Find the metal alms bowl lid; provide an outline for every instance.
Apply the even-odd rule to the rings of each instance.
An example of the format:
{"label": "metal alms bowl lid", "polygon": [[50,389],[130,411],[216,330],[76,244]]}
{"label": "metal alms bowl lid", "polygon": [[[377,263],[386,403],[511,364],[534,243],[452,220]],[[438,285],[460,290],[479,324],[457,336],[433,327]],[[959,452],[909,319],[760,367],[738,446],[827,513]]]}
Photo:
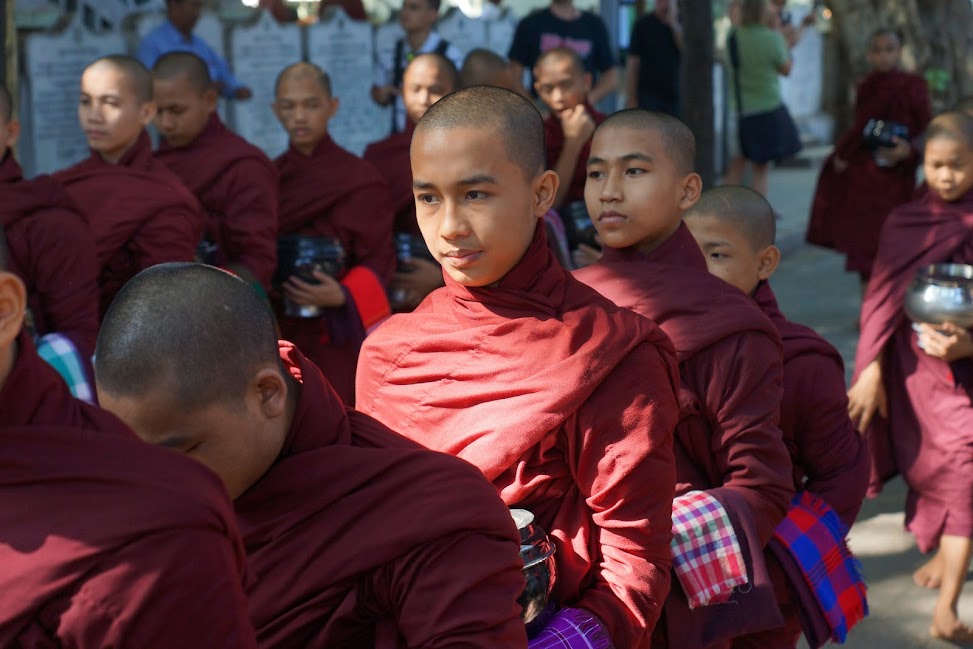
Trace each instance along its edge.
{"label": "metal alms bowl lid", "polygon": [[520,532],[521,542],[520,555],[525,564],[524,569],[528,569],[546,560],[554,555],[556,548],[546,532],[534,523],[534,516],[530,511],[523,509],[511,509],[510,513]]}
{"label": "metal alms bowl lid", "polygon": [[973,287],[973,265],[954,263],[942,263],[940,264],[933,264],[922,268],[917,271],[915,281],[947,287]]}

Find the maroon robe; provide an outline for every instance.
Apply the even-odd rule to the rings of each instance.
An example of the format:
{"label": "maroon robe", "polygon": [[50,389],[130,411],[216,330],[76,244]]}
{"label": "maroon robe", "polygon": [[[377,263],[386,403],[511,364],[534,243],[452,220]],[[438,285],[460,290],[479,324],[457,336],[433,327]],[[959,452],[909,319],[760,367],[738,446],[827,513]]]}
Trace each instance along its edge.
{"label": "maroon robe", "polygon": [[[893,167],[876,166],[871,150],[865,145],[863,131],[868,121],[874,118],[897,122],[908,126],[912,141],[916,143],[932,117],[927,84],[922,77],[898,70],[886,72],[873,72],[860,83],[857,92],[854,123],[836,144],[834,153],[826,160],[820,173],[807,234],[808,242],[838,250],[847,256],[846,269],[869,277],[876,254],[881,227],[888,215],[894,208],[911,200],[916,182],[916,173],[921,153],[916,149],[910,158]],[[833,162],[836,156],[849,163],[848,168],[840,174],[834,171]]]}
{"label": "maroon robe", "polygon": [[942,534],[973,538],[973,453],[973,407],[971,403],[973,360],[963,359],[950,364],[926,354],[917,347],[917,337],[903,309],[904,295],[917,270],[935,262],[973,263],[973,189],[956,202],[946,202],[933,192],[892,212],[882,231],[874,272],[863,303],[861,317],[862,329],[856,356],[856,374],[881,357],[889,412],[888,420],[877,416],[867,433],[873,455],[873,491],[879,490],[882,482],[901,472],[909,488],[905,525],[914,534],[923,553],[936,548]]}
{"label": "maroon robe", "polygon": [[301,385],[299,401],[281,455],[262,478],[236,500],[235,506],[254,578],[249,594],[260,646],[276,649],[438,647],[524,647],[527,639],[516,600],[524,588],[518,535],[509,513],[488,482],[469,464],[422,448],[374,420],[343,405],[317,368],[288,343],[280,344],[283,364]]}
{"label": "maroon robe", "polygon": [[276,265],[276,240],[278,223],[277,170],[263,152],[225,127],[214,111],[202,132],[188,145],[176,148],[168,146],[163,139],[155,156],[174,172],[201,203],[205,216],[205,240],[216,247],[215,254],[207,262],[217,266],[240,265],[246,267],[264,288],[268,290]]}
{"label": "maroon robe", "polygon": [[427,447],[461,457],[481,469],[509,506],[527,508],[555,541],[558,573],[557,600],[562,605],[584,608],[602,620],[616,647],[640,647],[647,641],[669,589],[672,493],[674,476],[671,436],[677,418],[675,357],[667,338],[650,321],[618,308],[578,282],[556,262],[546,243],[544,227],[539,227],[523,259],[495,286],[468,289],[445,275],[446,286],[430,294],[413,313],[393,316],[364,343],[358,379],[358,407]]}
{"label": "maroon robe", "polygon": [[393,215],[386,185],[375,168],[337,145],[329,136],[325,136],[309,157],[292,147],[275,161],[279,174],[279,233],[338,238],[344,249],[346,270],[358,267],[370,270],[377,280],[363,290],[345,284],[347,305],[318,318],[298,318],[280,317],[282,337],[295,343],[324,373],[343,401],[353,404],[356,366],[360,347],[372,319],[369,314],[390,310],[383,289],[397,266],[392,234]]}
{"label": "maroon robe", "polygon": [[23,179],[20,166],[9,152],[0,162],[0,224],[6,237],[9,256],[7,268],[25,282],[34,331],[39,335],[57,332],[65,336],[75,345],[84,361],[93,356],[98,329],[98,269],[92,235],[85,221],[74,208],[65,190],[49,176],[43,176],[27,181]]}
{"label": "maroon robe", "polygon": [[0,393],[0,647],[70,647],[80,649],[111,647],[173,648],[257,647],[241,582],[246,558],[226,492],[216,476],[196,462],[142,442],[111,414],[73,399],[58,374],[37,356],[27,336],[21,335],[15,365]]}
{"label": "maroon robe", "polygon": [[[547,163],[549,169],[554,169],[564,145],[564,133],[559,116],[552,112],[544,120]],[[576,201],[584,201],[584,188],[586,180],[586,166],[590,151],[591,142],[590,137],[578,157],[577,163],[573,177],[569,179],[561,179],[562,183],[569,182],[570,187],[564,199],[564,205]],[[608,116],[596,110],[586,101],[585,105],[595,124],[600,125]]]}
{"label": "maroon robe", "polygon": [[655,645],[680,648],[723,646],[736,635],[779,626],[781,622],[761,552],[786,512],[794,490],[788,453],[778,426],[783,380],[780,339],[772,323],[745,294],[709,274],[702,254],[684,223],[675,234],[646,256],[634,249],[606,249],[600,262],[575,272],[576,277],[616,303],[656,322],[671,339],[678,355],[680,371],[680,422],[676,429],[677,495],[703,489],[719,500],[729,514],[749,568],[751,589],[734,593],[729,603],[690,610],[681,588],[674,587],[665,607],[665,625],[660,624],[652,640]]}
{"label": "maroon robe", "polygon": [[395,218],[395,231],[422,236],[416,220],[415,202],[412,185],[413,181],[410,156],[410,149],[414,126],[408,121],[406,131],[394,133],[382,140],[369,144],[364,153],[363,158],[377,169],[384,177],[390,191]]}
{"label": "maroon robe", "polygon": [[145,268],[164,262],[193,261],[203,228],[203,216],[198,202],[175,175],[152,155],[148,134],[144,131],[116,165],[105,162],[96,151],[86,160],[56,173],[54,177],[64,185],[73,201],[89,224],[94,238],[99,269],[100,313],[103,318],[115,295],[129,279]]}
{"label": "maroon robe", "polygon": [[[788,321],[781,312],[769,283],[761,281],[754,296],[757,303],[774,324],[782,338],[784,355],[784,390],[781,408],[781,429],[792,460],[795,489],[811,491],[820,496],[832,507],[848,529],[854,523],[868,488],[870,465],[868,446],[849,419],[843,360],[836,349],[810,328]],[[795,647],[802,632],[797,610],[802,601],[813,601],[813,596],[805,581],[790,581],[773,553],[768,552],[766,556],[771,577],[786,624],[782,628],[750,635],[734,642],[735,648]],[[794,594],[803,591],[803,598]]]}

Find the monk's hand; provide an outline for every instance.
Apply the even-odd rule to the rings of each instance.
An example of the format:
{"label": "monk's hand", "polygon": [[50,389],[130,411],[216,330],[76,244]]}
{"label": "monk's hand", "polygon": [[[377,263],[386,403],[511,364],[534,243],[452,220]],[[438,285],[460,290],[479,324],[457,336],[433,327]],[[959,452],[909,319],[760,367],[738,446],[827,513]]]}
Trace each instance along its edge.
{"label": "monk's hand", "polygon": [[888,166],[893,166],[909,158],[913,152],[911,146],[908,141],[893,135],[894,146],[890,147],[882,147],[878,149],[876,155]]}
{"label": "monk's hand", "polygon": [[921,324],[920,329],[918,344],[928,355],[950,362],[973,356],[973,338],[968,330],[953,323],[946,323],[939,325]]}
{"label": "monk's hand", "polygon": [[399,94],[399,90],[393,85],[381,85],[383,86],[374,85],[371,90],[372,97],[375,102],[382,106],[388,106],[393,102],[395,97]]}
{"label": "monk's hand", "polygon": [[253,93],[249,87],[244,86],[236,89],[233,95],[235,99],[240,100],[246,100],[251,98]]}
{"label": "monk's hand", "polygon": [[579,104],[573,108],[563,111],[560,116],[563,131],[566,139],[585,142],[592,136],[596,127],[594,121],[583,104]]}
{"label": "monk's hand", "polygon": [[428,295],[436,289],[444,285],[442,267],[438,264],[422,258],[414,258],[404,263],[408,270],[395,273],[392,278],[390,285],[395,295],[402,296],[397,301],[395,306],[401,309],[413,309]]}
{"label": "monk's hand", "polygon": [[345,294],[340,284],[330,276],[319,270],[313,270],[313,276],[320,283],[316,284],[309,283],[295,276],[291,276],[283,285],[285,295],[294,302],[303,306],[314,306],[336,308],[345,305]]}
{"label": "monk's hand", "polygon": [[883,417],[888,417],[887,399],[883,381],[880,362],[876,360],[869,364],[861,373],[858,379],[848,392],[848,410],[850,418],[860,431],[866,431],[871,423],[876,412]]}
{"label": "monk's hand", "polygon": [[847,161],[835,156],[832,161],[832,165],[835,172],[840,174],[844,172],[848,168],[849,164]]}

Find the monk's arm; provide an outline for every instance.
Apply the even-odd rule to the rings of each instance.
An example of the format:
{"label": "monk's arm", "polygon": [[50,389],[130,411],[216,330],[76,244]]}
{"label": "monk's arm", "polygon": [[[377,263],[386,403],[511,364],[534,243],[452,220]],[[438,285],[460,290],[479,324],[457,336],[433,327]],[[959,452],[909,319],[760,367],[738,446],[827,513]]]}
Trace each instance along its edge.
{"label": "monk's arm", "polygon": [[244,266],[265,289],[269,288],[276,264],[276,242],[278,222],[277,216],[278,208],[276,171],[270,166],[251,159],[243,159],[228,170],[227,193],[230,199],[224,221],[226,252],[229,263]]}
{"label": "monk's arm", "polygon": [[136,264],[140,271],[157,264],[176,261],[194,261],[197,246],[202,237],[202,217],[197,206],[187,207],[171,207],[159,212],[145,222],[132,238],[137,259]]}
{"label": "monk's arm", "polygon": [[554,203],[554,208],[559,209],[564,205],[579,163],[579,158],[588,139],[565,137],[564,142],[553,169],[557,174],[560,181],[557,190]]}
{"label": "monk's arm", "polygon": [[571,438],[568,453],[574,475],[595,524],[600,557],[594,557],[593,580],[577,601],[563,604],[583,608],[595,614],[605,626],[617,648],[643,646],[656,623],[670,588],[671,507],[675,484],[673,432],[679,415],[675,392],[659,353],[648,344],[639,345],[620,363],[583,406],[577,417],[578,435]]}
{"label": "monk's arm", "polygon": [[344,240],[351,241],[352,250],[346,251],[346,262],[349,266],[364,265],[373,270],[383,283],[387,284],[396,269],[396,255],[393,240],[393,232],[394,215],[387,187],[382,180],[366,185],[349,195],[334,208],[332,218],[337,227],[345,232]]}
{"label": "monk's arm", "polygon": [[786,388],[785,407],[794,407],[797,411],[795,437],[801,464],[807,475],[806,488],[824,499],[835,511],[846,526],[850,527],[857,516],[868,487],[870,468],[870,458],[867,445],[848,417],[848,405],[843,370],[834,359],[812,354],[805,354],[787,362],[785,380]]}
{"label": "monk's arm", "polygon": [[783,393],[783,372],[780,348],[766,333],[744,332],[722,340],[694,356],[691,363],[684,363],[684,378],[697,394],[705,395],[703,407],[712,433],[713,452],[723,477],[723,487],[737,492],[749,505],[756,530],[763,545],[769,540],[776,526],[784,517],[794,492],[791,460],[779,427],[779,411]]}

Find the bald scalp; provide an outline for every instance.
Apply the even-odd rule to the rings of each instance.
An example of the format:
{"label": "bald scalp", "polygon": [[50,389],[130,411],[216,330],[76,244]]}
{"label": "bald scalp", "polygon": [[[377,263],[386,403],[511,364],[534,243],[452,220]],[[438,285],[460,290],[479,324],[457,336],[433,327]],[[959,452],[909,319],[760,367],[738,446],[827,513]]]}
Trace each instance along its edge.
{"label": "bald scalp", "polygon": [[13,100],[12,95],[9,90],[4,84],[0,84],[0,119],[6,122],[12,121],[13,116]]}
{"label": "bald scalp", "polygon": [[109,66],[122,73],[126,79],[139,104],[147,103],[153,99],[152,74],[138,59],[125,55],[108,55],[93,62],[86,70],[99,66]]}
{"label": "bald scalp", "polygon": [[543,119],[531,101],[516,93],[502,88],[481,85],[463,89],[447,95],[429,108],[416,127],[416,134],[460,128],[490,131],[502,140],[510,160],[520,167],[528,179],[533,179],[546,168],[546,158]]}
{"label": "bald scalp", "polygon": [[422,66],[432,65],[436,67],[440,75],[442,75],[451,90],[457,89],[459,75],[454,63],[445,56],[435,53],[427,53],[416,56],[409,64],[406,68],[403,74],[403,79],[407,78],[410,74],[410,70],[415,70]]}
{"label": "bald scalp", "polygon": [[941,138],[950,139],[959,143],[973,151],[973,116],[965,112],[954,111],[941,114],[932,120],[926,130],[925,139],[927,143],[935,139]]}
{"label": "bald scalp", "polygon": [[154,266],[139,273],[123,287],[108,310],[97,338],[95,374],[99,389],[115,397],[140,398],[160,389],[176,407],[190,411],[216,404],[233,405],[241,403],[255,371],[266,366],[281,367],[273,317],[268,304],[244,281],[220,269],[195,263],[169,263]]}
{"label": "bald scalp", "polygon": [[729,225],[746,239],[755,252],[775,243],[776,233],[776,218],[769,202],[759,193],[749,188],[741,186],[724,185],[704,191],[696,204],[687,211],[685,218],[710,217]]}
{"label": "bald scalp", "polygon": [[664,113],[647,111],[643,109],[634,108],[620,111],[611,115],[596,129],[595,133],[608,129],[619,128],[658,133],[662,138],[666,155],[674,165],[678,174],[685,175],[693,172],[696,152],[695,138],[688,126],[678,119]]}
{"label": "bald scalp", "polygon": [[573,71],[579,75],[584,75],[585,70],[583,61],[577,53],[567,48],[558,47],[546,51],[539,56],[534,67],[535,71],[539,71],[546,65],[552,63],[570,62]]}
{"label": "bald scalp", "polygon": [[288,81],[301,81],[310,79],[320,86],[320,87],[330,98],[332,95],[332,84],[330,76],[321,68],[314,64],[302,61],[291,65],[283,69],[279,74],[276,79],[274,88],[275,92],[275,96],[279,95],[280,87],[283,82]]}
{"label": "bald scalp", "polygon": [[506,78],[509,74],[509,61],[492,51],[480,47],[471,51],[466,57],[459,75],[459,88],[465,88],[477,85],[489,85],[504,87],[501,83],[506,83]]}
{"label": "bald scalp", "polygon": [[160,57],[152,68],[153,75],[156,80],[169,81],[185,78],[190,85],[200,96],[213,87],[208,67],[201,58],[191,52],[170,52]]}

